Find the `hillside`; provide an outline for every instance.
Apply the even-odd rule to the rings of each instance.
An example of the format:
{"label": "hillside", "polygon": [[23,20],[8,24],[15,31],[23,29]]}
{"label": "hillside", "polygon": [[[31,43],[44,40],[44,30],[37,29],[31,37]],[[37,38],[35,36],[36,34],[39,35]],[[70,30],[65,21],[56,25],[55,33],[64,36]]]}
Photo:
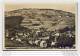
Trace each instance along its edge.
{"label": "hillside", "polygon": [[[40,28],[41,27],[47,28],[48,30],[51,30],[51,31],[56,29],[62,29],[66,27],[74,27],[75,26],[75,14],[72,13],[70,12],[62,11],[62,10],[55,10],[55,9],[26,9],[26,8],[23,8],[23,9],[13,10],[13,11],[8,11],[8,12],[5,12],[5,17],[10,17],[10,16],[20,16],[23,17],[23,19],[20,25],[26,27],[26,28],[31,28],[32,29],[32,28]],[[17,21],[15,20],[17,22]],[[7,18],[6,18],[7,19]],[[17,19],[17,18],[16,18]]]}

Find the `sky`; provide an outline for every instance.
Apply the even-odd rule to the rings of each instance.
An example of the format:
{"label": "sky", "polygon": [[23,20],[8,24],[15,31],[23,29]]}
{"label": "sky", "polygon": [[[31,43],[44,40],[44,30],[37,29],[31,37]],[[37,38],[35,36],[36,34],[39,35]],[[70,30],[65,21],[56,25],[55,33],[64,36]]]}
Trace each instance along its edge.
{"label": "sky", "polygon": [[29,8],[41,8],[46,9],[44,8],[54,9],[66,11],[75,13],[74,12],[76,11],[77,4],[6,4],[5,6],[5,10],[8,11],[16,10],[16,9]]}
{"label": "sky", "polygon": [[[76,4],[75,0],[46,0],[46,2],[44,2],[44,0],[43,1],[39,0],[33,0],[35,1],[29,0],[5,0],[5,11],[10,11],[18,9],[27,8],[41,8],[39,9],[44,8],[45,9],[46,8],[50,9],[54,9],[66,11],[70,12],[75,13],[77,9],[76,10],[77,6],[77,2]],[[32,1],[32,2],[31,3],[31,1]]]}

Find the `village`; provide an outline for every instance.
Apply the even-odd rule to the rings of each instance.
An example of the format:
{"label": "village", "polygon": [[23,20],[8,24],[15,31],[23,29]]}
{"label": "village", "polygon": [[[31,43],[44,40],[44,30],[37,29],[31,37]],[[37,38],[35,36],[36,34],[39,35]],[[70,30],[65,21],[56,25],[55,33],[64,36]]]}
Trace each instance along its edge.
{"label": "village", "polygon": [[55,48],[58,49],[62,49],[66,48],[64,49],[68,48],[73,49],[75,48],[75,17],[73,13],[61,11],[62,10],[46,9],[22,9],[20,10],[21,9],[13,11],[7,12],[6,11],[5,24],[5,47],[8,48],[17,48],[21,47],[19,48],[34,49],[52,49],[50,48],[55,49]]}

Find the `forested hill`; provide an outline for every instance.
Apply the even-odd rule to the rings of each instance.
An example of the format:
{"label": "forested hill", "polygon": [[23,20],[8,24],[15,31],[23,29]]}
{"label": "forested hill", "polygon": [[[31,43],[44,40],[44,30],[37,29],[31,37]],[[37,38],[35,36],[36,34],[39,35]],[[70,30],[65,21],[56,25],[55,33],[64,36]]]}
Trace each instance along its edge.
{"label": "forested hill", "polygon": [[[48,28],[48,30],[57,29],[64,28],[68,26],[70,27],[74,27],[75,25],[75,14],[73,14],[73,13],[60,10],[50,9],[30,9],[22,8],[24,9],[20,9],[11,11],[5,12],[5,17],[18,16],[24,17],[23,18],[21,25],[25,27],[34,27],[35,25],[41,27],[42,26]],[[17,17],[15,20],[16,22]],[[6,17],[6,19],[7,19],[7,18]]]}

